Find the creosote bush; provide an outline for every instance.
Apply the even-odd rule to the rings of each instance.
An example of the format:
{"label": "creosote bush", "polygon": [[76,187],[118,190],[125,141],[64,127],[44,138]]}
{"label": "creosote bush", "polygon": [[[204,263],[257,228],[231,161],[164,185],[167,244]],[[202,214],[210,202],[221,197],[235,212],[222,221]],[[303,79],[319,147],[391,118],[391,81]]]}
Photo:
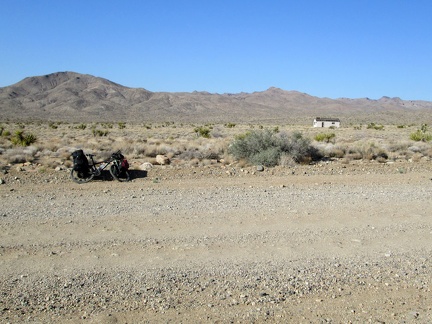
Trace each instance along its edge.
{"label": "creosote bush", "polygon": [[310,140],[303,137],[301,133],[295,132],[291,134],[283,133],[276,134],[274,131],[267,130],[254,130],[238,136],[235,139],[229,146],[228,153],[233,155],[237,159],[243,159],[252,164],[261,164],[269,167],[278,165],[283,155],[285,162],[288,155],[295,163],[307,162],[317,157],[317,150],[310,145]]}

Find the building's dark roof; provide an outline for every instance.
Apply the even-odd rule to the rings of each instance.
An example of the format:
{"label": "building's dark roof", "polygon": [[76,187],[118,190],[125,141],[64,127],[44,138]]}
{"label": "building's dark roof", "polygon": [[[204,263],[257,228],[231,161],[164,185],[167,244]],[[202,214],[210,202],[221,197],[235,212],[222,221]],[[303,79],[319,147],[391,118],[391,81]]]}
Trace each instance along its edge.
{"label": "building's dark roof", "polygon": [[314,120],[319,121],[325,121],[336,122],[340,122],[340,119],[338,118],[330,118],[316,117],[316,119]]}

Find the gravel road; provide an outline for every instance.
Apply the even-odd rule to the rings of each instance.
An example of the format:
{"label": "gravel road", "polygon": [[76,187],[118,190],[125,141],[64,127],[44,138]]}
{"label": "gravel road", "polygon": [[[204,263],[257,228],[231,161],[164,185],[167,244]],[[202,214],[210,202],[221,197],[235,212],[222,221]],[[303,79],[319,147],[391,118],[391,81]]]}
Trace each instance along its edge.
{"label": "gravel road", "polygon": [[313,166],[268,170],[257,174],[250,169],[212,167],[187,169],[154,167],[144,178],[140,172],[128,183],[100,180],[80,185],[70,182],[67,171],[42,173],[12,170],[1,177],[4,183],[0,185],[0,323],[83,323],[228,322],[357,323],[371,322],[402,323],[432,323],[432,169],[429,164],[418,165]]}

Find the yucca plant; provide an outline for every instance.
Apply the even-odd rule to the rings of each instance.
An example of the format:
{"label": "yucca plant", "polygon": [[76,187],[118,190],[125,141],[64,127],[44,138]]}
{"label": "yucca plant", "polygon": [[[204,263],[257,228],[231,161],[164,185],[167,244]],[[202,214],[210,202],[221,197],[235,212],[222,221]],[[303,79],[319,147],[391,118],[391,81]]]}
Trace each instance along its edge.
{"label": "yucca plant", "polygon": [[37,139],[35,135],[31,134],[24,134],[24,131],[22,130],[17,130],[14,135],[10,139],[13,144],[16,145],[24,146],[28,146],[34,143]]}

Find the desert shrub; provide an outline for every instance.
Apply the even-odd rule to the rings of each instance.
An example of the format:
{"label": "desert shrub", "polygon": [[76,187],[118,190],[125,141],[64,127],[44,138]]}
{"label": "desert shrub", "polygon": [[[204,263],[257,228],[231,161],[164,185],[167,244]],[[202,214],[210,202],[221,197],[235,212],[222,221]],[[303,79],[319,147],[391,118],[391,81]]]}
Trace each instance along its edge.
{"label": "desert shrub", "polygon": [[291,167],[295,165],[296,163],[289,154],[281,153],[279,159],[278,165],[286,167]]}
{"label": "desert shrub", "polygon": [[277,165],[280,161],[281,152],[280,148],[281,147],[273,146],[260,151],[253,155],[248,158],[249,162],[253,164],[257,165],[261,164],[267,166],[273,166]]}
{"label": "desert shrub", "polygon": [[85,130],[87,126],[87,125],[82,123],[78,125],[77,124],[76,129],[78,129]]}
{"label": "desert shrub", "polygon": [[194,127],[194,132],[199,136],[206,138],[210,138],[210,128],[204,126]]}
{"label": "desert shrub", "polygon": [[340,146],[336,146],[332,143],[318,143],[316,147],[320,153],[321,156],[324,156],[332,158],[341,158],[345,157],[346,149]]}
{"label": "desert shrub", "polygon": [[213,128],[210,134],[212,138],[222,138],[224,137],[224,133],[220,128],[216,127],[217,128]]}
{"label": "desert shrub", "polygon": [[360,152],[352,151],[348,153],[345,156],[346,159],[349,160],[360,160],[364,157],[363,156]]}
{"label": "desert shrub", "polygon": [[324,142],[328,143],[333,139],[336,137],[335,133],[319,133],[313,138],[317,141],[320,142]]}
{"label": "desert shrub", "polygon": [[386,147],[388,151],[393,152],[402,151],[408,149],[410,142],[406,141],[407,142],[399,142],[387,144]]}
{"label": "desert shrub", "polygon": [[94,137],[98,136],[102,137],[103,136],[107,136],[109,133],[109,131],[105,130],[101,130],[94,128],[92,128],[92,133]]}
{"label": "desert shrub", "polygon": [[113,124],[111,123],[101,123],[101,125],[102,127],[112,129],[113,128]]}
{"label": "desert shrub", "polygon": [[37,148],[32,146],[28,146],[30,147],[17,148],[9,149],[10,150],[5,150],[2,155],[6,162],[12,164],[29,162],[33,162],[35,156],[37,152]]}
{"label": "desert shrub", "polygon": [[19,130],[15,132],[15,133],[11,138],[11,142],[15,145],[24,146],[28,146],[32,144],[37,140],[36,136],[30,133],[25,135],[23,130]]}
{"label": "desert shrub", "polygon": [[54,122],[49,122],[48,126],[53,129],[57,129],[58,128],[58,124],[57,126]]}
{"label": "desert shrub", "polygon": [[415,132],[410,134],[410,139],[414,141],[424,141],[422,142],[430,141],[432,139],[432,135],[431,134],[427,134],[423,133],[419,130]]}
{"label": "desert shrub", "polygon": [[118,125],[119,129],[124,129],[126,127],[126,123],[124,122],[119,122]]}
{"label": "desert shrub", "polygon": [[368,129],[383,130],[384,129],[384,125],[378,125],[372,122],[373,123],[369,123],[367,126],[367,130]]}
{"label": "desert shrub", "polygon": [[360,159],[369,160],[379,160],[380,163],[389,158],[389,156],[385,149],[380,146],[373,143],[359,143],[358,145],[349,147],[347,150],[345,157],[351,160],[362,160]]}
{"label": "desert shrub", "polygon": [[234,123],[226,123],[225,126],[227,128],[233,128],[237,125]]}
{"label": "desert shrub", "polygon": [[229,146],[228,151],[231,154],[237,159],[243,159],[252,164],[261,164],[267,166],[274,166],[279,164],[282,153],[286,161],[286,156],[290,156],[292,160],[298,163],[303,162],[316,157],[317,150],[310,145],[310,140],[303,138],[302,133],[294,133],[289,135],[285,133],[277,134],[273,131],[267,130],[254,130],[238,136],[235,139]]}
{"label": "desert shrub", "polygon": [[427,142],[432,140],[432,134],[428,132],[428,128],[427,124],[423,124],[420,129],[419,129],[415,132],[410,134],[410,139],[416,141],[418,141]]}

